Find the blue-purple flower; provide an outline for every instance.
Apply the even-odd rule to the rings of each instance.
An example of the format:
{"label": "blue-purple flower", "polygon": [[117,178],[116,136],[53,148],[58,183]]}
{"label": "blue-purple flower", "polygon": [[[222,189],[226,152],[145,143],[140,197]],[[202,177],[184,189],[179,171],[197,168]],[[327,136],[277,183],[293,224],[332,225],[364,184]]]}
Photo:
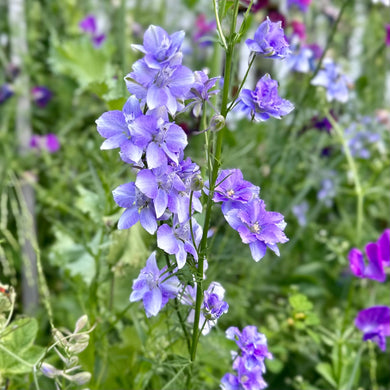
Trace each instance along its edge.
{"label": "blue-purple flower", "polygon": [[347,102],[348,98],[348,79],[341,71],[340,67],[334,63],[331,59],[325,59],[323,63],[323,69],[320,70],[316,76],[311,82],[312,85],[325,87],[327,90],[327,100],[330,101],[336,100],[342,103]]}
{"label": "blue-purple flower", "polygon": [[9,84],[5,83],[6,84],[1,85],[0,90],[0,104],[4,103],[7,100],[11,97],[12,97],[14,93],[13,90]]}
{"label": "blue-purple flower", "polygon": [[195,28],[193,36],[193,40],[198,43],[200,47],[204,47],[212,45],[213,41],[213,35],[215,35],[216,27],[216,21],[212,20],[208,22],[205,14],[199,14],[195,21]]}
{"label": "blue-purple flower", "polygon": [[287,4],[289,8],[293,6],[294,5],[298,7],[302,12],[307,12],[309,6],[312,0],[288,0],[287,3]]}
{"label": "blue-purple flower", "polygon": [[254,39],[247,39],[245,43],[248,47],[250,51],[258,55],[270,58],[277,58],[282,59],[286,57],[290,54],[289,44],[287,42],[281,22],[273,22],[268,18],[260,24],[254,35]]}
{"label": "blue-purple flower", "polygon": [[[210,283],[209,287],[204,292],[204,299],[202,303],[199,321],[199,327],[202,331],[202,334],[205,335],[209,333],[212,327],[216,325],[218,319],[225,313],[227,313],[229,306],[224,300],[225,290],[220,283],[214,281]],[[193,287],[188,284],[180,298],[181,302],[186,305],[195,305],[196,297],[197,286]],[[188,322],[193,323],[194,321],[195,311],[191,310],[187,319]]]}
{"label": "blue-purple flower", "polygon": [[381,260],[385,267],[386,266],[390,266],[390,229],[385,229],[384,231],[379,238],[377,242],[377,244],[379,247],[379,255]]}
{"label": "blue-purple flower", "polygon": [[306,216],[307,212],[309,209],[309,205],[307,201],[303,201],[302,203],[294,205],[292,208],[292,211],[295,216],[297,219],[299,225],[302,226],[306,226],[307,222]]}
{"label": "blue-purple flower", "polygon": [[265,210],[265,204],[263,200],[256,198],[245,204],[234,202],[227,202],[223,204],[222,209],[225,218],[231,227],[239,233],[243,243],[249,244],[252,256],[256,262],[264,257],[267,248],[270,248],[273,252],[279,256],[279,250],[276,243],[286,243],[288,239],[283,231],[286,225],[282,214],[275,212],[269,212]]}
{"label": "blue-purple flower", "polygon": [[168,300],[176,297],[179,291],[180,283],[177,277],[172,275],[168,272],[166,266],[160,271],[157,265],[155,252],[153,252],[147,260],[146,267],[142,269],[137,279],[133,283],[133,291],[130,296],[130,302],[138,301],[142,299],[147,317],[156,316],[163,307],[167,304]]}
{"label": "blue-purple flower", "polygon": [[353,123],[345,130],[345,134],[347,139],[349,148],[353,157],[358,157],[364,159],[369,159],[371,156],[370,145],[377,143],[381,140],[381,136],[374,131],[366,130],[372,119],[368,117],[362,117],[360,123]]}
{"label": "blue-purple flower", "polygon": [[378,344],[378,345],[382,351],[386,351],[386,337],[390,336],[390,307],[386,306],[374,306],[360,311],[355,319],[355,326],[363,332],[363,341],[371,340]]}
{"label": "blue-purple flower", "polygon": [[36,86],[32,88],[31,93],[34,101],[38,107],[43,108],[48,104],[51,99],[53,94],[52,93],[47,87],[41,86]]}
{"label": "blue-purple flower", "polygon": [[293,104],[289,101],[281,98],[278,94],[278,85],[277,81],[271,79],[270,75],[266,74],[257,82],[255,90],[243,89],[240,95],[238,104],[237,105],[237,110],[240,110],[250,118],[256,121],[267,121],[271,116],[279,119],[291,112],[294,108]]}
{"label": "blue-purple flower", "polygon": [[140,51],[145,54],[144,60],[147,67],[155,69],[161,69],[165,64],[176,65],[181,64],[182,59],[181,46],[183,42],[185,34],[184,31],[175,32],[170,36],[162,27],[152,25],[145,31],[143,45],[132,44],[133,48]]}

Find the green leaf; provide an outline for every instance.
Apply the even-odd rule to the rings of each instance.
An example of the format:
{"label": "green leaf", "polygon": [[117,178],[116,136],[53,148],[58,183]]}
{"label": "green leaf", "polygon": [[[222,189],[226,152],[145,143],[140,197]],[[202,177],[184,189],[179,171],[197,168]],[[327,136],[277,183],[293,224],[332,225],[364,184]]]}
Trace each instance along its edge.
{"label": "green leaf", "polygon": [[289,302],[292,307],[294,310],[303,312],[310,311],[313,307],[313,305],[305,295],[297,293],[289,297]]}
{"label": "green leaf", "polygon": [[328,363],[319,363],[316,367],[316,371],[330,384],[335,388],[337,387],[337,383],[333,375],[333,371],[331,365]]}
{"label": "green leaf", "polygon": [[77,208],[78,208],[84,213],[88,214],[93,221],[101,223],[103,217],[104,211],[104,200],[101,199],[98,194],[87,189],[78,184],[77,189],[79,196],[76,200],[75,204]]}

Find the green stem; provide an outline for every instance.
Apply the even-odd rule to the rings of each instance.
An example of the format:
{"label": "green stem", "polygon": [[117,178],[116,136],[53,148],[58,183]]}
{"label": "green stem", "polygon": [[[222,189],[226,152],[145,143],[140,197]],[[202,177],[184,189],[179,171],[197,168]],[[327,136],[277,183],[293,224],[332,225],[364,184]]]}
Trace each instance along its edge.
{"label": "green stem", "polygon": [[26,366],[30,367],[32,370],[34,367],[34,365],[28,362],[21,358],[17,355],[15,354],[7,348],[0,343],[0,349],[2,350],[13,358]]}
{"label": "green stem", "polygon": [[343,135],[343,131],[338,124],[330,114],[329,111],[326,116],[335,132],[344,150],[345,155],[350,169],[352,171],[355,189],[355,193],[357,198],[357,211],[356,234],[356,242],[359,243],[361,237],[363,220],[364,216],[363,213],[363,209],[364,195],[359,176],[357,167],[354,159],[352,155],[348,144]]}
{"label": "green stem", "polygon": [[[216,133],[216,146],[212,164],[212,170],[209,193],[207,201],[206,211],[202,238],[199,247],[199,254],[197,275],[196,282],[197,287],[196,294],[195,310],[191,348],[191,362],[195,361],[197,348],[199,337],[199,322],[201,309],[201,305],[203,301],[203,283],[204,261],[206,257],[207,241],[207,233],[209,229],[211,216],[211,211],[213,202],[212,200],[216,181],[221,163],[222,145],[224,129]],[[224,76],[224,82],[221,107],[221,115],[226,117],[228,110],[227,106],[228,104],[229,92],[233,55],[235,40],[234,41],[237,15],[238,13],[239,1],[235,0],[233,17],[232,17],[229,42],[226,48],[226,56]],[[218,14],[216,10],[216,15]]]}
{"label": "green stem", "polygon": [[377,363],[376,356],[374,348],[375,348],[375,344],[371,341],[369,341],[369,351],[370,371],[370,378],[372,389],[373,390],[378,390],[378,386],[376,374],[377,367]]}

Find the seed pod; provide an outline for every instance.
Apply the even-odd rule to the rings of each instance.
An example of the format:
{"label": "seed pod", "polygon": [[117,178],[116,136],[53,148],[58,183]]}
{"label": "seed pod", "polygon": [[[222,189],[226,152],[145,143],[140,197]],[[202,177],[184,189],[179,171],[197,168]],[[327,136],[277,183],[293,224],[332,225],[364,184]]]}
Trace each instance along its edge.
{"label": "seed pod", "polygon": [[216,132],[222,129],[225,125],[225,118],[221,115],[215,115],[211,118],[210,125],[210,131],[212,131]]}
{"label": "seed pod", "polygon": [[201,175],[196,175],[192,177],[190,187],[192,192],[193,191],[198,191],[202,189],[204,185],[203,179],[202,179]]}

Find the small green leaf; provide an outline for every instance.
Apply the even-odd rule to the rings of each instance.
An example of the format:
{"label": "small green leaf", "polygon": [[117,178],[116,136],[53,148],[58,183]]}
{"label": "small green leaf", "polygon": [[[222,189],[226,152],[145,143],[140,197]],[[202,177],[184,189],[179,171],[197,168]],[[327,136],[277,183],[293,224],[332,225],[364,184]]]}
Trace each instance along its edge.
{"label": "small green leaf", "polygon": [[319,363],[316,367],[316,371],[330,384],[334,387],[336,388],[337,387],[337,383],[333,375],[333,371],[331,365],[328,363]]}

